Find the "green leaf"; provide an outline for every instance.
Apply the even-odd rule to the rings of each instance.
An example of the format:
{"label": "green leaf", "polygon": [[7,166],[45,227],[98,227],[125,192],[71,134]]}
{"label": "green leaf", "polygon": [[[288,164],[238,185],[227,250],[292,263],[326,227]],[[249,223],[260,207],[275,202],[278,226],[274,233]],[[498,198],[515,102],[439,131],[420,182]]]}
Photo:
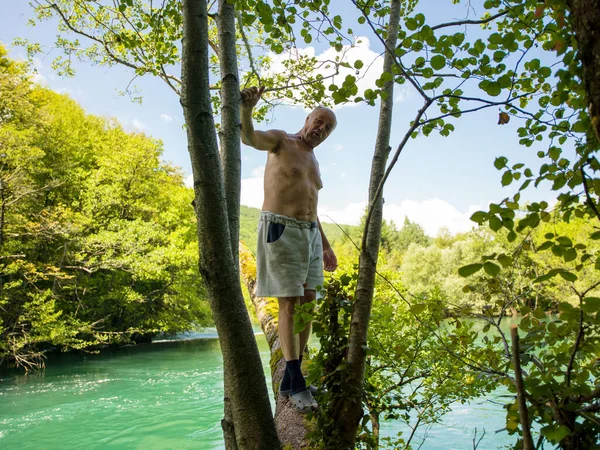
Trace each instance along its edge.
{"label": "green leaf", "polygon": [[393,80],[393,77],[391,73],[387,72],[383,72],[380,77],[383,82],[388,82]]}
{"label": "green leaf", "polygon": [[556,239],[560,245],[567,247],[572,247],[573,245],[571,239],[565,236],[560,236],[556,238]]}
{"label": "green leaf", "polygon": [[492,215],[489,219],[489,225],[492,230],[497,232],[498,231],[502,228],[502,221],[496,215]]}
{"label": "green leaf", "polygon": [[577,257],[577,251],[573,248],[568,248],[563,255],[565,262],[569,262],[575,260]]}
{"label": "green leaf", "polygon": [[497,157],[494,162],[494,165],[496,169],[500,170],[507,166],[508,159],[505,157]]}
{"label": "green leaf", "polygon": [[592,313],[596,312],[600,310],[600,297],[585,297],[582,302],[582,310],[587,313]]}
{"label": "green leaf", "polygon": [[493,263],[488,261],[483,266],[484,270],[488,275],[493,276],[497,275],[500,271],[501,270],[499,266]]}
{"label": "green leaf", "polygon": [[478,211],[474,213],[471,215],[470,220],[479,224],[482,224],[489,214],[483,211]]}
{"label": "green leaf", "polygon": [[408,18],[405,23],[407,29],[413,31],[417,29],[418,28],[418,24],[416,20],[413,18]]}
{"label": "green leaf", "polygon": [[476,264],[472,264],[464,266],[458,269],[458,274],[462,277],[467,277],[479,271],[483,266],[483,264],[479,263],[474,263]]}
{"label": "green leaf", "polygon": [[570,434],[569,428],[563,425],[553,424],[555,425],[548,425],[541,428],[541,434],[554,444],[557,444],[567,436]]}
{"label": "green leaf", "polygon": [[501,91],[501,85],[497,82],[490,82],[487,86],[485,90],[489,95],[494,97],[500,95]]}
{"label": "green leaf", "polygon": [[574,282],[579,278],[574,274],[568,271],[562,271],[558,273],[561,277],[567,281]]}
{"label": "green leaf", "polygon": [[419,314],[426,310],[427,306],[425,303],[421,303],[417,304],[411,305],[410,309],[413,314]]}
{"label": "green leaf", "polygon": [[352,277],[346,274],[344,274],[340,276],[340,281],[343,286],[348,286],[351,281],[352,281]]}
{"label": "green leaf", "polygon": [[440,55],[436,55],[431,59],[430,63],[432,68],[436,70],[439,70],[446,66],[446,60],[444,56]]}
{"label": "green leaf", "polygon": [[498,260],[504,268],[506,268],[512,265],[513,261],[514,260],[510,257],[506,255],[500,255],[498,258]]}
{"label": "green leaf", "polygon": [[360,60],[356,60],[354,63],[354,67],[357,69],[361,69],[363,66],[363,62]]}
{"label": "green leaf", "polygon": [[509,170],[508,170],[503,173],[501,181],[502,186],[507,186],[511,184],[513,180],[513,173]]}

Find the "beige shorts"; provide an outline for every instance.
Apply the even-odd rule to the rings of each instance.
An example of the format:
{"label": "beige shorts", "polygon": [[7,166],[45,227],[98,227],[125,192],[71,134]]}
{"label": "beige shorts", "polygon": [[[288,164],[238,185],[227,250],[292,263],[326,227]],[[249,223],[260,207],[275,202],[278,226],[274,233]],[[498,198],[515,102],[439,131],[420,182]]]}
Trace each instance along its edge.
{"label": "beige shorts", "polygon": [[276,214],[262,210],[258,227],[257,260],[257,290],[256,295],[260,297],[296,297],[303,296],[305,289],[316,290],[317,286],[323,286],[323,250],[321,236],[316,222],[303,221],[293,218]]}

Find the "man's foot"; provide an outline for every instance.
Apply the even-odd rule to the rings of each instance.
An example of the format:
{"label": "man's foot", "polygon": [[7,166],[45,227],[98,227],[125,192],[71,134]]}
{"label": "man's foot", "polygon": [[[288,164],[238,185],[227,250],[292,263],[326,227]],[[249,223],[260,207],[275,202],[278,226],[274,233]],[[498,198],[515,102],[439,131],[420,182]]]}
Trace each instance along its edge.
{"label": "man's foot", "polygon": [[318,405],[313,396],[308,388],[306,390],[290,395],[290,400],[294,406],[297,411],[303,413],[307,413],[318,409]]}
{"label": "man's foot", "polygon": [[[281,387],[280,386],[279,393],[282,397],[289,397],[290,395],[291,390],[289,389],[281,389]],[[316,396],[318,391],[318,387],[311,385],[307,386],[307,387],[311,394],[311,395]]]}

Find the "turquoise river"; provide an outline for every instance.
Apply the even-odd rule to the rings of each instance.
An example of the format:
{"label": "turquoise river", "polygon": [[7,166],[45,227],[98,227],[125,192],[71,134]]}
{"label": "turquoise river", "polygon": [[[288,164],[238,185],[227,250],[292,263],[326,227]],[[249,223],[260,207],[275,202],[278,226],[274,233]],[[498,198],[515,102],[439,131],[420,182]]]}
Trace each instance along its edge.
{"label": "turquoise river", "polygon": [[[187,339],[121,348],[95,355],[51,354],[44,372],[29,374],[11,371],[0,375],[0,450],[30,449],[90,450],[95,449],[223,449],[223,443],[219,421],[222,415],[222,362],[218,340],[209,334],[187,335]],[[506,448],[515,440],[503,431],[505,415],[501,404],[502,398],[487,397],[465,404],[457,404],[441,423],[420,430],[414,448],[418,448],[422,438],[426,437],[421,450],[464,450],[473,448],[473,435],[476,427],[479,435],[486,430],[478,450]],[[258,334],[257,338],[265,370],[268,375],[268,348],[263,336]],[[382,426],[382,434],[389,436],[408,429],[390,421]]]}

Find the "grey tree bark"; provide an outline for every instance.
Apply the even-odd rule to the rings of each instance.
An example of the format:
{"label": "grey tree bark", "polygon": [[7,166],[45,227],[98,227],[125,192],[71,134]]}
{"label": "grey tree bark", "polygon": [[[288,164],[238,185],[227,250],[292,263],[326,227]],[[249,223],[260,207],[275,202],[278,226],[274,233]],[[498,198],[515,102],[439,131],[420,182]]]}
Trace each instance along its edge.
{"label": "grey tree bark", "polygon": [[569,0],[567,4],[571,14],[572,25],[578,45],[578,55],[583,67],[583,77],[586,91],[588,95],[589,107],[589,111],[596,138],[600,144],[600,0]]}
{"label": "grey tree bark", "polygon": [[224,375],[230,389],[228,393],[238,449],[279,449],[280,445],[277,437],[260,357],[242,294],[237,267],[234,263],[223,175],[209,93],[207,0],[184,0],[182,4],[183,18],[182,67],[182,92],[181,101],[185,117],[189,151],[193,172],[200,259],[199,269],[208,287],[211,309],[220,340],[223,357]]}
{"label": "grey tree bark", "polygon": [[[232,256],[234,262],[238,262],[239,222],[241,178],[240,111],[240,92],[237,59],[235,25],[235,6],[225,0],[219,0],[217,20],[219,47],[219,56],[221,76],[221,126],[219,130],[219,139],[229,226]],[[238,446],[235,438],[235,427],[231,404],[232,378],[225,375],[224,384],[224,417],[221,423],[225,440],[225,445],[228,450],[237,450]],[[233,264],[236,269],[239,265]]]}
{"label": "grey tree bark", "polygon": [[240,92],[236,45],[235,6],[225,0],[219,0],[217,21],[219,44],[219,56],[221,76],[221,126],[219,132],[227,208],[233,260],[238,262],[239,222],[241,179],[240,109]]}
{"label": "grey tree bark", "polygon": [[[359,264],[359,273],[350,329],[348,345],[347,367],[343,379],[341,389],[345,394],[338,402],[329,406],[340,440],[341,449],[354,448],[359,423],[363,415],[362,397],[366,359],[367,338],[371,314],[378,255],[381,239],[383,196],[374,199],[378,187],[384,175],[390,147],[391,122],[392,118],[394,81],[392,80],[383,87],[387,98],[381,100],[378,128],[369,186],[369,208],[373,210],[370,221],[365,227],[366,236],[363,236],[363,242]],[[400,0],[392,0],[390,7],[390,17],[387,30],[386,51],[384,59],[384,71],[391,73],[395,58],[389,53],[396,47],[400,9]]]}

